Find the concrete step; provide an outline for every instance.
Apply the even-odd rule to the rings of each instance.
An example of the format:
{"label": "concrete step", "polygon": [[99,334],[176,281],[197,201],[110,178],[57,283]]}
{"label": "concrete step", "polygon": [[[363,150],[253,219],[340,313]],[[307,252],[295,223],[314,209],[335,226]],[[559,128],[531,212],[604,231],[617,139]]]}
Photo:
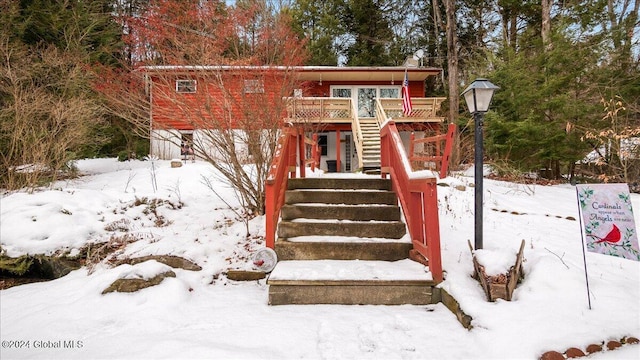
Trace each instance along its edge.
{"label": "concrete step", "polygon": [[279,238],[275,243],[275,250],[280,261],[287,260],[319,260],[323,259],[342,260],[365,260],[394,261],[406,259],[413,246],[410,242],[403,240],[393,240],[381,238],[366,239],[355,237],[331,236],[324,237],[308,236],[289,239],[285,239]]}
{"label": "concrete step", "polygon": [[378,238],[401,239],[406,233],[406,227],[404,223],[399,221],[384,221],[380,222],[364,221],[304,221],[300,220],[290,221],[283,220],[279,223],[277,231],[278,237],[284,238],[288,238],[304,236],[339,236],[369,238]]}
{"label": "concrete step", "polygon": [[345,190],[349,189],[354,190],[392,190],[390,179],[382,179],[378,177],[364,177],[362,178],[297,178],[288,180],[288,190],[301,189],[322,189]]}
{"label": "concrete step", "polygon": [[433,304],[438,300],[434,293],[435,284],[426,268],[420,264],[407,259],[396,261],[332,260],[308,260],[280,261],[268,278],[269,292],[269,304],[274,305],[297,304],[339,304],[354,305],[358,304],[387,305],[413,304],[418,305]]}
{"label": "concrete step", "polygon": [[400,210],[399,206],[391,205],[349,205],[309,204],[288,204],[281,207],[281,218],[284,220],[290,220],[299,218],[312,219],[330,219],[360,221],[400,221]]}
{"label": "concrete step", "polygon": [[377,190],[330,190],[298,189],[296,190],[287,190],[285,196],[285,204],[306,203],[347,204],[345,205],[368,204],[376,204],[397,205],[397,199],[395,193],[391,191]]}

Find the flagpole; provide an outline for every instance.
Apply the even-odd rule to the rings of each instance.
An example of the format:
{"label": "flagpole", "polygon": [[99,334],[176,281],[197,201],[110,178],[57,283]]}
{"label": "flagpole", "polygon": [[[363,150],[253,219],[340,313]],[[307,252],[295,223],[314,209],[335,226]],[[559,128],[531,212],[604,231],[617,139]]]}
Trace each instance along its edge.
{"label": "flagpole", "polygon": [[580,229],[581,237],[581,241],[583,256],[584,269],[587,292],[589,310],[593,309],[591,306],[590,291],[588,277],[586,259],[585,238],[584,233],[582,207],[580,206],[579,191],[578,187],[576,185],[576,194],[578,206],[579,214]]}

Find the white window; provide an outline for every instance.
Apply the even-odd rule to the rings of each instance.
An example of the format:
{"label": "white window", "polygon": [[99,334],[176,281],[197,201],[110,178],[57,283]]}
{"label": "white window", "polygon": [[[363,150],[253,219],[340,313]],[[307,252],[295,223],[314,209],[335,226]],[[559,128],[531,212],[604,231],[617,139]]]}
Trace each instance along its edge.
{"label": "white window", "polygon": [[180,80],[176,80],[176,92],[181,93],[195,93],[197,88],[196,85],[197,85],[196,80],[186,80],[182,79]]}
{"label": "white window", "polygon": [[255,79],[250,79],[248,80],[244,80],[244,93],[264,93],[264,84],[263,80]]}

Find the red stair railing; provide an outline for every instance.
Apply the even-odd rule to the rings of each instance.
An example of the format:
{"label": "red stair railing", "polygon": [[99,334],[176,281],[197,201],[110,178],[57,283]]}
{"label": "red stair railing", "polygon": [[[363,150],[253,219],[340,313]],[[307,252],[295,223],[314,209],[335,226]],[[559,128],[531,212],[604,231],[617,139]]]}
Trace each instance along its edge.
{"label": "red stair railing", "polygon": [[[300,159],[299,175],[303,179],[306,175],[305,169],[308,164],[313,171],[319,165],[320,157],[317,140],[317,134],[313,134],[313,139],[306,138],[301,128],[287,127],[282,129],[282,134],[278,142],[270,170],[265,185],[265,215],[266,221],[265,228],[266,246],[273,249],[275,245],[276,228],[281,208],[283,204],[289,178],[295,178],[297,171],[297,160]],[[307,159],[307,146],[311,146],[311,159]]]}
{"label": "red stair railing", "polygon": [[[412,167],[414,166],[416,162],[432,162],[436,164],[436,169],[440,169],[439,176],[441,179],[447,176],[448,168],[452,151],[452,147],[456,130],[456,124],[449,124],[447,133],[416,140],[414,133],[411,133],[409,145],[409,157]],[[426,144],[429,150],[433,150],[433,155],[420,156],[415,154],[415,144]],[[444,149],[442,149],[442,143],[444,140]]]}
{"label": "red stair railing", "polygon": [[383,177],[390,175],[393,189],[400,201],[414,249],[428,260],[429,267],[434,281],[438,283],[443,281],[443,276],[440,245],[439,222],[437,202],[437,186],[435,177],[419,176],[413,172],[395,123],[390,120],[381,125],[381,168]]}

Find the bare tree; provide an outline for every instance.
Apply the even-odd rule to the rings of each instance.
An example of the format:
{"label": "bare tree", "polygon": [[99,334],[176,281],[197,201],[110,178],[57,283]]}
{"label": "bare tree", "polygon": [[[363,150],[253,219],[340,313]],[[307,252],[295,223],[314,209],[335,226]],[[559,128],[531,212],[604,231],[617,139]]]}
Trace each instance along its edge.
{"label": "bare tree", "polygon": [[[292,66],[301,64],[305,53],[302,41],[294,35],[286,17],[276,12],[267,2],[249,1],[230,7],[220,2],[205,2],[170,0],[163,0],[155,3],[134,19],[127,19],[130,35],[128,40],[135,43],[128,48],[138,51],[131,57],[139,60],[136,67],[128,72],[105,77],[98,86],[109,101],[105,104],[109,110],[134,124],[140,134],[178,147],[182,139],[178,128],[195,129],[190,140],[197,155],[210,163],[227,181],[250,214],[262,214],[264,210],[264,184],[273,156],[286,108],[285,97],[292,95],[296,77]],[[178,77],[193,80],[197,87],[187,93],[175,92],[175,84]],[[155,105],[153,123],[148,112]],[[153,98],[148,97],[153,86]],[[162,113],[162,109],[172,109],[167,113]],[[125,91],[131,88],[131,95]]]}
{"label": "bare tree", "polygon": [[458,42],[456,24],[456,11],[455,0],[445,0],[446,14],[446,20],[448,72],[449,100],[450,103],[449,112],[450,121],[454,121],[458,118],[459,104],[458,60]]}
{"label": "bare tree", "polygon": [[52,46],[45,46],[34,48],[23,48],[3,37],[0,41],[0,97],[3,103],[0,113],[0,143],[3,149],[0,156],[0,186],[9,189],[39,186],[46,180],[55,180],[59,175],[70,167],[70,162],[74,157],[72,152],[82,146],[100,140],[91,136],[92,129],[103,121],[101,111],[98,105],[85,90],[87,72],[80,60],[67,52],[63,52]]}

